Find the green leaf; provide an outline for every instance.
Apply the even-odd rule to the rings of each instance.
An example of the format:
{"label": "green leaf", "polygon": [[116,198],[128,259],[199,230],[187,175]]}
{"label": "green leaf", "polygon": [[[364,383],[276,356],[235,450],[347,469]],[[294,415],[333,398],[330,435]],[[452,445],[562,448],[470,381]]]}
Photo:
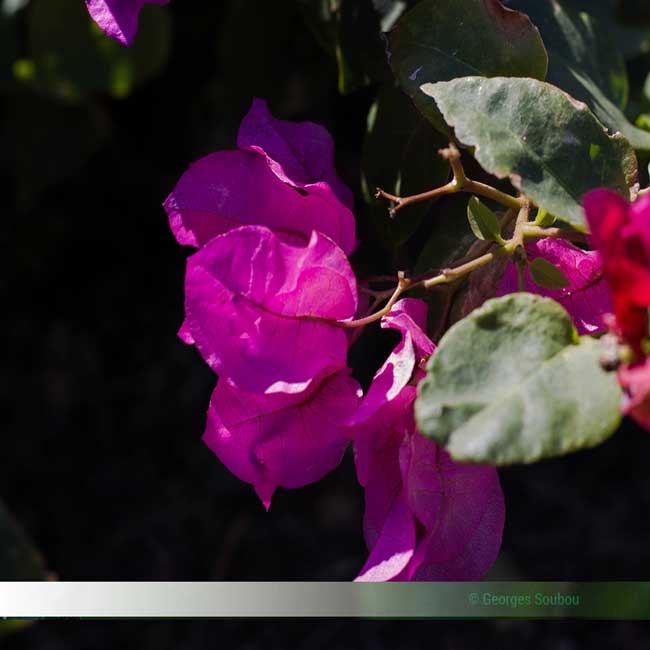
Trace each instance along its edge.
{"label": "green leaf", "polygon": [[362,163],[362,187],[369,210],[372,228],[389,247],[399,246],[411,237],[431,208],[432,200],[414,204],[401,210],[395,218],[389,218],[387,201],[375,198],[375,189],[379,187],[392,194],[406,196],[427,191],[445,183],[449,175],[449,164],[436,153],[447,144],[443,138],[415,108],[409,98],[396,86],[389,84],[382,88],[368,115],[366,136],[364,141]]}
{"label": "green leaf", "polygon": [[440,130],[447,131],[434,103],[419,91],[420,85],[473,75],[487,76],[521,76],[545,79],[548,60],[544,45],[537,29],[524,14],[503,7],[498,0],[423,0],[401,18],[394,29],[388,34],[388,53],[390,65],[401,87],[412,97],[420,111]]}
{"label": "green leaf", "polygon": [[535,225],[546,227],[553,225],[556,221],[556,217],[543,209],[539,209],[537,213],[536,217],[534,221]]}
{"label": "green leaf", "polygon": [[500,178],[509,177],[513,184],[542,208],[579,229],[586,229],[581,203],[584,194],[594,188],[609,187],[629,198],[629,187],[636,178],[637,168],[636,157],[627,140],[619,134],[609,137],[602,125],[586,107],[552,85],[532,79],[467,77],[450,81],[423,85],[422,92],[434,99],[448,124],[454,128],[458,140],[466,146],[475,147],[475,157],[485,170]]}
{"label": "green leaf", "polygon": [[624,135],[635,149],[650,149],[650,134],[639,129],[629,122],[623,111],[627,103],[628,91],[628,82],[624,59],[610,39],[609,27],[585,12],[572,9],[568,0],[554,0],[550,2],[535,0],[518,0],[510,5],[528,14],[540,30],[549,55],[548,82],[566,91],[576,99],[584,102],[607,127]]}
{"label": "green leaf", "polygon": [[137,39],[131,47],[127,48],[104,35],[91,20],[84,5],[76,0],[33,0],[29,8],[27,29],[29,58],[33,66],[33,76],[22,81],[28,81],[60,98],[69,101],[78,101],[93,93],[109,93],[115,97],[124,97],[130,94],[134,87],[156,76],[162,69],[168,58],[171,43],[172,23],[169,13],[157,7],[144,7],[140,17]]}
{"label": "green leaf", "polygon": [[467,208],[467,215],[470,226],[475,236],[480,240],[495,241],[501,241],[500,227],[498,219],[495,213],[485,205],[476,197],[472,196],[469,201]]}
{"label": "green leaf", "polygon": [[619,425],[621,392],[615,374],[605,372],[599,363],[600,343],[589,337],[579,338],[569,316],[556,301],[531,294],[517,293],[489,301],[447,331],[427,366],[427,378],[420,383],[415,409],[419,430],[443,445],[456,461],[497,464],[529,463],[599,444],[612,434]]}
{"label": "green leaf", "polygon": [[559,289],[568,287],[570,283],[563,272],[558,268],[543,258],[540,257],[533,260],[528,266],[530,272],[533,279],[539,286],[550,289]]}
{"label": "green leaf", "polygon": [[25,533],[1,501],[0,503],[0,580],[4,581],[19,580],[43,580],[47,578],[46,572],[42,558]]}

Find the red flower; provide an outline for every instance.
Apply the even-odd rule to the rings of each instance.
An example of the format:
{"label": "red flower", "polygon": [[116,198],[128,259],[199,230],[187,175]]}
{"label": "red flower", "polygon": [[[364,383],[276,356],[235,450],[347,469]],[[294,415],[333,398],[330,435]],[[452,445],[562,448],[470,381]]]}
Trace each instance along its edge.
{"label": "red flower", "polygon": [[617,194],[608,190],[595,190],[584,197],[584,206],[588,223],[591,229],[593,245],[601,251],[604,263],[605,278],[611,290],[615,314],[611,321],[611,327],[618,336],[633,349],[636,357],[633,363],[621,365],[618,372],[618,380],[625,393],[620,409],[623,413],[632,417],[643,427],[650,430],[650,357],[645,356],[646,347],[642,343],[649,338],[648,325],[648,309],[650,305],[650,196],[645,196],[630,204]]}
{"label": "red flower", "polygon": [[630,205],[620,195],[605,189],[591,192],[584,197],[584,207],[592,234],[592,244],[602,252],[606,280],[612,293],[615,316],[614,330],[633,350],[640,355],[642,339],[648,338],[648,308],[650,304],[650,196],[644,196]]}

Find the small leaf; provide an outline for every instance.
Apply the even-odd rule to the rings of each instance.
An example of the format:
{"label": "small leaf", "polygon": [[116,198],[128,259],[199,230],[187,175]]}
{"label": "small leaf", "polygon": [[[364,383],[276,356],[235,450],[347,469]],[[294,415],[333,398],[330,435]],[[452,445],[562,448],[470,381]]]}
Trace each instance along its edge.
{"label": "small leaf", "polygon": [[[510,177],[511,182],[539,206],[577,228],[586,229],[581,199],[587,191],[600,187],[611,187],[629,199],[629,187],[636,179],[637,166],[636,157],[627,140],[619,134],[608,136],[602,125],[583,103],[578,102],[554,86],[533,79],[466,77],[446,82],[422,85],[423,93],[433,98],[450,126],[454,127],[458,140],[466,146],[475,147],[475,157],[484,169],[500,178]],[[594,145],[598,147],[597,157],[593,158]]]}
{"label": "small leaf", "polygon": [[395,77],[400,85],[414,101],[419,110],[441,131],[448,132],[434,102],[418,91],[421,85],[470,75],[495,76],[519,76],[545,79],[548,59],[539,31],[526,15],[503,7],[499,0],[423,0],[401,17],[396,26],[387,36],[389,62]]}
{"label": "small leaf", "polygon": [[475,236],[480,240],[495,241],[501,241],[500,227],[496,214],[479,200],[476,196],[470,198],[467,208],[467,215],[470,226]]}
{"label": "small leaf", "polygon": [[415,410],[419,430],[445,447],[456,461],[497,464],[529,463],[599,444],[612,434],[619,425],[621,392],[615,374],[605,372],[600,365],[600,343],[589,337],[578,337],[569,316],[556,301],[524,293],[518,293],[491,300],[452,327],[444,336],[427,366],[427,377],[419,386]]}
{"label": "small leaf", "polygon": [[559,289],[567,287],[571,284],[562,271],[546,260],[540,257],[530,262],[529,269],[533,279],[538,285],[548,289]]}
{"label": "small leaf", "polygon": [[539,209],[536,216],[534,223],[539,226],[546,227],[550,226],[555,223],[556,217],[543,209]]}

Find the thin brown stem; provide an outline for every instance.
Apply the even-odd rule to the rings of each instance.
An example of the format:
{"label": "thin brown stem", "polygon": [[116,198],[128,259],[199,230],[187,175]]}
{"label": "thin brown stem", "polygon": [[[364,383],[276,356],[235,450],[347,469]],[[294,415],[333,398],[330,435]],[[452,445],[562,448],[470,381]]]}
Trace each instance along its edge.
{"label": "thin brown stem", "polygon": [[381,309],[363,318],[350,321],[337,321],[332,323],[343,328],[353,328],[362,327],[381,319],[384,315],[388,314],[403,292],[410,288],[410,281],[400,275],[397,286],[391,295],[385,306]]}
{"label": "thin brown stem", "polygon": [[451,182],[445,185],[426,192],[406,197],[399,197],[386,192],[380,188],[376,189],[375,198],[383,198],[395,204],[389,209],[389,213],[392,219],[399,210],[409,205],[420,202],[426,201],[435,197],[460,191],[453,180]]}
{"label": "thin brown stem", "polygon": [[389,193],[380,188],[376,189],[375,197],[387,200],[394,204],[389,210],[390,217],[394,217],[399,210],[412,204],[425,201],[439,196],[456,193],[461,191],[482,196],[493,200],[509,208],[519,209],[524,204],[522,200],[507,194],[487,184],[468,179],[464,170],[459,151],[452,142],[448,148],[440,150],[439,154],[449,162],[453,175],[452,180],[442,186],[429,191],[405,197],[400,197]]}

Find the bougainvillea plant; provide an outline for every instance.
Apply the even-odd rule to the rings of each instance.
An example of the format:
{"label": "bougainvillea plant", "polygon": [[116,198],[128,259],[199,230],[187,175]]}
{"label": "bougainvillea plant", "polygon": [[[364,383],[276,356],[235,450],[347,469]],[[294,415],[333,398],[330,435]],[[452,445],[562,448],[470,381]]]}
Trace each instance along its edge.
{"label": "bougainvillea plant", "polygon": [[[616,431],[625,413],[650,430],[650,198],[639,185],[637,153],[650,150],[650,135],[626,121],[624,68],[615,54],[594,62],[587,55],[591,38],[600,38],[598,22],[575,1],[421,0],[381,18],[385,33],[384,84],[370,110],[361,180],[369,208],[395,242],[432,235],[415,260],[404,257],[381,274],[364,274],[356,250],[379,243],[359,241],[352,192],[335,170],[333,140],[322,125],[276,119],[264,101],[256,98],[240,126],[236,149],[209,154],[189,167],[164,203],[177,242],[197,249],[187,259],[184,321],[179,333],[219,376],[209,407],[204,441],[230,472],[252,485],[267,510],[277,488],[300,488],[331,472],[351,448],[365,499],[363,530],[369,553],[357,580],[475,580],[484,576],[498,555],[506,515],[497,467],[560,456],[602,443]],[[142,1],[87,1],[92,16],[108,34],[128,44],[133,38]],[[371,327],[397,332],[400,340],[365,386],[350,353]],[[414,142],[427,144],[426,155],[410,165]],[[343,65],[339,87],[347,89],[349,68]]]}

